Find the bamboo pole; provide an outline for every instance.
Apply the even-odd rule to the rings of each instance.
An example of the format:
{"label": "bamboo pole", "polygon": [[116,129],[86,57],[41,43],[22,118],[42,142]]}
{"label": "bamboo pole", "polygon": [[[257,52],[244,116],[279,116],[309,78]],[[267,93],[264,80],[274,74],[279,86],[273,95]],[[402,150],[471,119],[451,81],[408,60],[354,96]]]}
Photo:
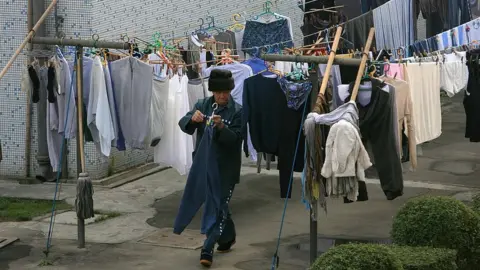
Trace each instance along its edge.
{"label": "bamboo pole", "polygon": [[[30,177],[31,157],[31,130],[32,114],[31,93],[31,89],[26,89],[26,122],[25,126],[26,130],[25,143],[25,177]],[[33,0],[27,0],[27,24],[28,30],[32,29],[33,25]],[[33,44],[28,44],[28,49],[31,53],[33,49]],[[27,62],[31,63],[33,59],[31,56],[27,58]]]}
{"label": "bamboo pole", "polygon": [[319,95],[324,95],[327,87],[330,76],[331,69],[333,64],[340,39],[341,34],[343,29],[342,26],[338,26],[336,32],[333,45],[332,46],[329,57],[328,58],[327,66],[322,81],[320,88]]}
{"label": "bamboo pole", "polygon": [[[83,118],[83,47],[77,47],[77,70],[76,74],[77,78],[76,80],[77,86],[77,111],[78,115],[77,119],[78,129],[78,136],[77,141],[79,153],[81,168],[82,173],[86,172],[86,168],[84,148],[84,141]],[[81,172],[76,172],[79,173]]]}
{"label": "bamboo pole", "polygon": [[355,82],[351,97],[351,101],[355,101],[358,94],[359,87],[362,79],[366,64],[371,45],[372,44],[375,32],[375,29],[372,27],[370,30],[366,44],[364,50],[361,60],[360,65]]}
{"label": "bamboo pole", "polygon": [[52,0],[52,2],[51,3],[43,14],[38,21],[33,27],[23,41],[16,51],[7,64],[3,69],[0,74],[0,80],[2,79],[8,70],[12,65],[18,56],[22,51],[28,43],[30,40],[35,34],[38,29],[44,21],[56,4],[58,0]]}

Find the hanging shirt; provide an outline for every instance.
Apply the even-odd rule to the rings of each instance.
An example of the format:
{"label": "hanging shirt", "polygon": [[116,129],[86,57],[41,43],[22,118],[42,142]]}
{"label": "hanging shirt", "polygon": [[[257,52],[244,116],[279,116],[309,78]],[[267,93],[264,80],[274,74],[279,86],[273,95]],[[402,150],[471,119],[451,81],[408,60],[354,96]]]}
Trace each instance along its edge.
{"label": "hanging shirt", "polygon": [[239,63],[234,63],[220,66],[212,66],[205,70],[203,74],[204,77],[210,77],[210,72],[214,69],[222,69],[231,71],[235,83],[235,87],[232,91],[231,94],[235,102],[242,105],[242,97],[245,79],[246,79],[253,75],[252,68],[247,65]]}
{"label": "hanging shirt", "polygon": [[[372,80],[370,91],[359,91],[359,95],[363,92],[371,92],[368,104],[364,104],[361,100],[357,99],[357,103],[360,119],[359,125],[362,138],[369,142],[372,146],[373,156],[383,190],[387,196],[392,195],[401,195],[403,192],[403,174],[399,152],[396,142],[398,135],[395,133],[393,112],[392,107],[394,102],[387,86],[387,91],[384,90],[385,84],[377,80]],[[351,83],[348,91],[352,94],[353,88],[353,83]],[[350,100],[350,95],[345,100]]]}
{"label": "hanging shirt", "polygon": [[110,71],[108,63],[105,65],[103,69],[105,78],[108,101],[114,132],[115,139],[112,142],[112,146],[117,147],[118,147],[118,145],[117,141],[119,137],[119,125],[117,117],[117,110],[115,104],[115,100],[113,86],[112,84]]}
{"label": "hanging shirt", "polygon": [[177,119],[180,119],[185,116],[189,110],[188,89],[188,80],[187,76],[178,77],[178,75],[174,75],[169,81],[168,98],[167,109],[165,117],[165,130],[162,138],[154,149],[154,162],[170,166],[176,170],[180,175],[184,175],[188,173],[192,164],[193,141],[191,136],[181,131],[177,125]]}
{"label": "hanging shirt", "polygon": [[151,146],[160,140],[161,140],[166,128],[166,122],[168,101],[169,91],[169,79],[161,81],[159,80],[153,80],[152,98],[151,107],[150,114],[151,112]]}
{"label": "hanging shirt", "polygon": [[[253,145],[257,151],[278,156],[278,166],[280,173],[280,194],[283,199],[292,195],[287,192],[292,170],[300,172],[303,171],[304,163],[305,139],[303,132],[299,135],[300,128],[303,122],[303,112],[305,107],[302,106],[299,110],[294,110],[287,107],[287,100],[276,78],[269,78],[259,74],[246,80],[243,96],[243,119],[242,130],[245,138],[248,138],[247,133],[250,133]],[[244,150],[248,157],[248,143],[244,141]],[[294,152],[298,150],[294,165]],[[304,104],[310,104],[309,100]],[[297,147],[297,141],[299,137],[298,148]]]}
{"label": "hanging shirt", "polygon": [[131,147],[137,149],[146,149],[150,138],[150,112],[152,93],[153,74],[151,66],[133,57],[127,57],[110,63],[110,69],[112,80],[115,91],[115,97],[118,107],[120,121],[120,125],[122,129],[126,144]]}
{"label": "hanging shirt", "polygon": [[441,135],[442,123],[440,95],[439,93],[440,85],[440,67],[435,63],[423,63],[420,65],[415,63],[406,65],[405,66],[407,82],[409,83],[411,91],[413,107],[413,121],[415,124],[416,143],[419,144],[436,139]]}
{"label": "hanging shirt", "polygon": [[65,138],[68,139],[75,138],[77,129],[77,121],[75,95],[76,95],[73,89],[71,89],[72,82],[71,73],[68,63],[63,57],[59,58],[57,56],[56,66],[57,66],[55,76],[58,83],[58,88],[63,90],[57,91],[58,94],[56,99],[58,107],[59,127],[59,133],[65,133]]}
{"label": "hanging shirt", "polygon": [[413,119],[413,106],[411,96],[411,92],[409,84],[405,81],[399,79],[395,79],[388,77],[382,77],[385,81],[387,83],[395,87],[395,96],[397,113],[398,135],[398,141],[401,142],[402,140],[402,126],[405,122],[406,131],[408,139],[411,166],[414,171],[417,166],[416,142],[415,129],[415,125]]}
{"label": "hanging shirt", "polygon": [[102,154],[107,157],[110,155],[112,142],[115,138],[115,132],[113,124],[107,92],[107,88],[105,79],[105,75],[100,57],[96,56],[93,61],[91,73],[91,79],[89,99],[87,111],[87,124],[92,134],[95,143],[97,143]]}

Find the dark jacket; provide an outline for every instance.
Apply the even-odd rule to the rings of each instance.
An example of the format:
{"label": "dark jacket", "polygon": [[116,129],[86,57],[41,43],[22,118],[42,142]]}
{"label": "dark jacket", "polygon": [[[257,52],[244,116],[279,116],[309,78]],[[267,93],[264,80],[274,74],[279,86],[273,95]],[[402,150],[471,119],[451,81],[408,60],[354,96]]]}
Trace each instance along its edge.
{"label": "dark jacket", "polygon": [[[242,158],[241,155],[242,138],[241,133],[241,124],[242,108],[239,104],[235,103],[231,96],[229,102],[226,107],[219,107],[214,114],[219,115],[225,120],[225,125],[223,129],[216,129],[212,139],[217,151],[217,160],[221,177],[223,194],[229,190],[230,186],[239,183]],[[197,109],[207,116],[212,116],[212,106],[214,102],[214,96],[208,98],[199,100],[191,111],[186,114],[178,123],[183,132],[192,135],[197,131],[197,137],[195,150],[192,154],[194,157],[203,136],[205,128],[205,122],[196,124],[191,122],[191,118]]]}
{"label": "dark jacket", "polygon": [[[377,80],[372,80],[372,93],[370,103],[364,106],[357,102],[357,106],[359,110],[360,123],[359,124],[362,138],[371,142],[375,163],[383,190],[385,194],[392,193],[403,193],[403,173],[395,140],[397,136],[394,131],[393,126],[393,114],[392,107],[394,102],[391,98],[390,94],[382,90],[384,84]],[[350,83],[350,92],[352,91],[354,83]],[[350,100],[349,96],[346,101]]]}

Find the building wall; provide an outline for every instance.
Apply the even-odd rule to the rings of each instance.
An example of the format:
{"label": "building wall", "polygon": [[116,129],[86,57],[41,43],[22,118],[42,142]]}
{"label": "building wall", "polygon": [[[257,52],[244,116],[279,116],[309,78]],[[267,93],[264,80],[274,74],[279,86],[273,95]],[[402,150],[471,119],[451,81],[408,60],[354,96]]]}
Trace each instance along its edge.
{"label": "building wall", "polygon": [[[64,21],[57,29],[65,33],[66,38],[77,38],[90,39],[93,33],[97,33],[102,40],[119,40],[121,34],[126,34],[131,38],[135,37],[150,41],[154,32],[160,32],[163,38],[174,36],[183,36],[199,26],[198,19],[213,16],[218,27],[230,25],[233,13],[240,13],[247,17],[262,12],[263,1],[249,0],[226,1],[216,0],[139,0],[134,3],[123,0],[58,0],[56,15],[63,17]],[[27,96],[20,88],[21,74],[26,65],[26,54],[21,54],[7,74],[0,82],[0,137],[3,153],[3,159],[0,163],[0,177],[24,177],[26,162],[25,152],[26,122]],[[27,34],[27,1],[11,0],[0,0],[0,67],[4,67],[11,56]],[[114,172],[143,164],[152,159],[152,151],[128,150],[124,152],[113,151],[110,159],[102,157],[91,142],[85,145],[87,170],[93,178],[101,178],[106,176],[109,170],[109,164],[113,164]],[[302,37],[300,29],[302,15],[293,0],[278,0],[273,2],[272,11],[291,17],[296,44],[301,44]],[[31,137],[30,174],[34,176],[38,168],[36,157],[38,144],[36,104],[32,104],[32,130]],[[72,139],[68,144],[68,168],[70,177],[76,178],[76,142]],[[56,32],[55,14],[51,13],[45,22],[47,36],[54,37]],[[73,59],[74,48],[63,48],[66,59]],[[46,0],[45,7],[52,1]]]}

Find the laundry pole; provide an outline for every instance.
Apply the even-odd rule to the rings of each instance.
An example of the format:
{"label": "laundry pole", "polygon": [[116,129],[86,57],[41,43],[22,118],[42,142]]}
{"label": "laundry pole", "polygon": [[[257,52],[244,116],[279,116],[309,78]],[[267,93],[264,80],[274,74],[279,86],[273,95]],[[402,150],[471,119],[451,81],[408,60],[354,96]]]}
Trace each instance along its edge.
{"label": "laundry pole", "polygon": [[[291,55],[264,54],[260,57],[266,61],[275,61],[298,62],[321,64],[327,64],[327,68],[319,91],[317,95],[324,94],[329,80],[329,76],[332,65],[349,66],[359,66],[358,74],[363,74],[364,70],[366,66],[367,56],[374,37],[374,28],[371,27],[364,51],[362,59],[353,59],[336,57],[335,55],[342,29],[342,28],[338,26],[331,52],[329,56],[313,56]],[[310,265],[318,258],[318,238],[317,234],[318,226],[317,219],[314,218],[317,211],[317,202],[312,202],[310,213]],[[318,88],[318,71],[315,66],[315,74],[312,70],[311,74],[310,72],[312,85],[315,92]],[[357,84],[354,90],[355,98],[358,91],[358,87]],[[359,78],[357,76],[356,85]]]}
{"label": "laundry pole", "polygon": [[77,130],[77,159],[79,162],[77,186],[77,196],[75,202],[75,206],[77,214],[77,240],[79,248],[85,248],[85,220],[94,216],[93,202],[93,187],[90,178],[86,169],[86,164],[84,148],[83,117],[83,90],[84,86],[83,77],[83,48],[88,47],[118,49],[130,49],[131,43],[100,41],[93,36],[91,40],[83,39],[61,39],[45,37],[34,37],[28,40],[33,44],[53,45],[66,46],[77,46],[77,60],[76,71],[77,93],[77,121],[78,125]]}

